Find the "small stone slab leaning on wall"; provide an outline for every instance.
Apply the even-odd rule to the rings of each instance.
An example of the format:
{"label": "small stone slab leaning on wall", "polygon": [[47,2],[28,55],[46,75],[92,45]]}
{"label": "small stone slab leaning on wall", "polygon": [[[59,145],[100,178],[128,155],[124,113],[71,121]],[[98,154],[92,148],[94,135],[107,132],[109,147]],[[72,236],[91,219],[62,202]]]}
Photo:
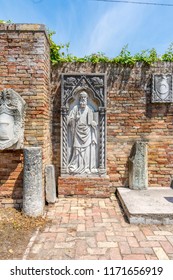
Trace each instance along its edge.
{"label": "small stone slab leaning on wall", "polygon": [[55,203],[56,199],[56,191],[55,174],[55,170],[54,165],[46,165],[45,170],[45,180],[46,196],[46,201],[49,203]]}
{"label": "small stone slab leaning on wall", "polygon": [[133,147],[131,153],[129,160],[129,185],[130,189],[140,190],[149,188],[148,187],[148,166],[147,147],[147,142],[137,141],[136,142]]}
{"label": "small stone slab leaning on wall", "polygon": [[26,215],[35,217],[43,215],[44,205],[43,185],[42,182],[42,151],[41,147],[27,147],[29,148],[24,148],[24,169],[23,190],[23,211]]}

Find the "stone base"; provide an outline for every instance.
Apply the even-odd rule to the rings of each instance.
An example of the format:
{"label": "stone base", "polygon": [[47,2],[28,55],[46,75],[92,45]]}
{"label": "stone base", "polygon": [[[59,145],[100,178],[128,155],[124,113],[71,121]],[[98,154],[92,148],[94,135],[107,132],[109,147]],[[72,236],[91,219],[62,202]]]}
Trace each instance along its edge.
{"label": "stone base", "polygon": [[129,223],[134,224],[173,224],[173,189],[169,188],[165,188],[159,187],[161,188],[150,188],[147,190],[131,190],[127,188],[117,188],[117,195],[119,199]]}
{"label": "stone base", "polygon": [[110,186],[110,180],[108,176],[104,177],[76,177],[71,176],[69,177],[59,177],[58,180],[58,195],[61,196],[75,196],[96,197],[105,198],[110,197],[113,192],[112,188]]}

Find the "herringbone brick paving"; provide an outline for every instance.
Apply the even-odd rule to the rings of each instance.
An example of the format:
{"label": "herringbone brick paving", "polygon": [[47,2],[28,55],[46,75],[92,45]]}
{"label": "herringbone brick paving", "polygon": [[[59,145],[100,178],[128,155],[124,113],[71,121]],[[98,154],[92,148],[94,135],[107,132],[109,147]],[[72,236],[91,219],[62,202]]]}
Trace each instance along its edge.
{"label": "herringbone brick paving", "polygon": [[45,260],[49,259],[64,260],[87,260],[134,260],[164,260],[173,259],[173,225],[132,225],[127,222],[116,198],[112,197],[107,199],[91,198],[59,198],[55,205],[48,206],[46,214],[51,221],[42,232],[38,230],[32,237],[24,254],[23,259],[40,259]]}

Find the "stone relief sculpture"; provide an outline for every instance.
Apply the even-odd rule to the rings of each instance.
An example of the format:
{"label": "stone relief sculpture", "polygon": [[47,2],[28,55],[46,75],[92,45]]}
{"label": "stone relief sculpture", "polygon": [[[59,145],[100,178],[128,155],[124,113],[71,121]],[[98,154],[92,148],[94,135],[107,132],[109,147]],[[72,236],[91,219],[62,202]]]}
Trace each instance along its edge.
{"label": "stone relief sculpture", "polygon": [[173,98],[172,83],[172,75],[170,74],[163,74],[159,75],[155,74],[153,75],[152,92],[152,103],[168,103],[173,102]]}
{"label": "stone relief sculpture", "polygon": [[0,150],[8,149],[10,148],[15,149],[19,149],[23,147],[24,122],[25,104],[25,102],[18,93],[11,89],[6,89],[0,92]]}
{"label": "stone relief sculpture", "polygon": [[94,112],[87,104],[88,94],[83,90],[79,95],[79,105],[74,106],[70,113],[68,117],[68,124],[71,128],[71,136],[69,140],[69,145],[73,148],[70,156],[70,161],[68,165],[69,173],[80,174],[85,173],[89,174],[90,173],[97,173],[96,166],[96,156],[97,134],[97,123],[94,119]]}
{"label": "stone relief sculpture", "polygon": [[62,77],[62,89],[61,124],[61,174],[89,176],[96,175],[102,175],[106,173],[105,156],[105,78],[103,74],[97,75],[64,75]]}

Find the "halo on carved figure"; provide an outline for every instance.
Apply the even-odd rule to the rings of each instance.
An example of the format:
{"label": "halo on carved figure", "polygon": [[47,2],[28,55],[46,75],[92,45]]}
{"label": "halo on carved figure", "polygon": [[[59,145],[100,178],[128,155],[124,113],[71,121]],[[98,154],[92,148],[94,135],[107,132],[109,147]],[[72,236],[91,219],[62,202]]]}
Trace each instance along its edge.
{"label": "halo on carved figure", "polygon": [[[4,90],[0,92],[0,150],[3,150],[9,148],[22,148],[23,144],[24,122],[24,118],[25,102],[17,92],[16,92],[12,89],[4,89]],[[12,147],[15,145],[16,143],[16,147]]]}
{"label": "halo on carved figure", "polygon": [[80,95],[81,92],[86,92],[87,94],[88,104],[90,108],[91,106],[94,110],[98,110],[98,107],[101,106],[101,103],[99,99],[95,96],[94,92],[91,88],[87,87],[83,87],[79,86],[80,87],[75,88],[71,97],[68,101],[68,105],[69,109],[70,109],[79,103]]}

